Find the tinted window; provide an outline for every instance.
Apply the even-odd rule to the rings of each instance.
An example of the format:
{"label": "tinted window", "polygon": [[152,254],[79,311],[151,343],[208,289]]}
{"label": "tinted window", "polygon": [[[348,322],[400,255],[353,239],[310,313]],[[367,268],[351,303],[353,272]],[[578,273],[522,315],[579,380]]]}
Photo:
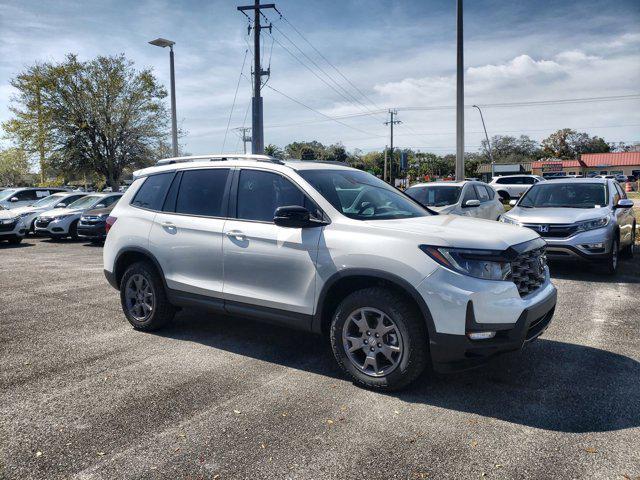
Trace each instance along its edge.
{"label": "tinted window", "polygon": [[174,171],[169,173],[166,173],[154,175],[147,177],[135,196],[131,204],[138,207],[155,210],[160,210],[167,190],[170,182],[173,177]]}
{"label": "tinted window", "polygon": [[487,191],[490,199],[493,200],[496,194],[495,190],[490,186],[486,185],[484,185],[484,187]]}
{"label": "tinted window", "polygon": [[287,179],[278,174],[263,171],[251,170],[242,170],[239,178],[237,201],[237,218],[251,220],[272,222],[276,208],[283,206],[303,206],[316,216],[320,215],[316,207],[297,186]]}
{"label": "tinted window", "polygon": [[486,202],[490,200],[490,197],[485,187],[481,185],[475,185],[475,188],[479,199],[481,203],[482,203]]}
{"label": "tinted window", "polygon": [[538,180],[532,177],[522,177],[522,180],[524,184],[527,184],[532,185],[536,183],[537,181]]}
{"label": "tinted window", "polygon": [[473,186],[468,184],[464,191],[464,196],[462,201],[462,205],[463,204],[469,200],[474,200],[478,199],[476,192]]}
{"label": "tinted window", "polygon": [[532,187],[527,191],[518,204],[519,207],[526,208],[599,208],[608,204],[607,198],[607,190],[605,185],[597,183],[576,183],[542,182]]}
{"label": "tinted window", "polygon": [[[34,190],[26,190],[17,193],[17,194],[13,195],[18,198],[18,201],[26,201],[37,200],[43,197],[37,195],[38,191]],[[43,196],[47,196],[49,195],[45,195]]]}
{"label": "tinted window", "polygon": [[457,203],[459,197],[462,189],[457,186],[418,186],[416,187],[412,187],[406,190],[405,193],[423,205],[436,207],[450,205]]}
{"label": "tinted window", "polygon": [[107,207],[118,201],[120,198],[120,196],[110,196],[112,197],[107,197],[103,199],[104,200],[98,203],[104,204],[105,207]]}
{"label": "tinted window", "polygon": [[176,201],[176,212],[185,214],[218,217],[225,216],[223,201],[227,180],[229,173],[229,169],[202,169],[200,170],[186,170],[182,173],[182,177]]}

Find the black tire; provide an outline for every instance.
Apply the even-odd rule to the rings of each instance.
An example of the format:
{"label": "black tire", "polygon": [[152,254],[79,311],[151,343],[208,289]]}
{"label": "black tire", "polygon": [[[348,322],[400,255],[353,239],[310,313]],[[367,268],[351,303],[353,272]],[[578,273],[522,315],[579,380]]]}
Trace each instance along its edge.
{"label": "black tire", "polygon": [[28,231],[30,234],[35,236],[36,232],[35,231],[35,225],[36,219],[34,219],[31,223],[30,227]]}
{"label": "black tire", "polygon": [[[154,331],[160,329],[173,320],[176,311],[167,298],[162,280],[153,265],[147,262],[136,262],[128,267],[123,276],[120,282],[120,294],[122,309],[127,319],[136,330],[145,331]],[[142,319],[138,318],[132,313],[127,296],[127,286],[132,278],[137,275],[142,276],[148,283],[153,294],[153,307],[150,314],[146,318]]]}
{"label": "black tire", "polygon": [[621,251],[621,255],[625,258],[633,258],[636,239],[636,225],[634,222],[632,229],[632,234],[631,243]]}
{"label": "black tire", "polygon": [[499,191],[497,192],[503,204],[507,204],[510,202],[511,198],[510,194],[508,192],[504,191]]}
{"label": "black tire", "polygon": [[71,224],[69,228],[69,237],[73,240],[78,240],[79,238],[77,230],[78,223],[78,219],[72,223]]}
{"label": "black tire", "polygon": [[605,272],[610,275],[614,275],[616,272],[618,267],[619,253],[620,255],[619,246],[619,241],[616,237],[612,242],[611,251],[608,257],[605,261]]}
{"label": "black tire", "polygon": [[[330,340],[335,359],[342,369],[353,379],[354,383],[367,388],[382,390],[398,390],[407,386],[420,376],[429,362],[428,343],[428,334],[425,322],[416,306],[400,293],[380,287],[371,287],[350,293],[339,305],[333,317],[330,330]],[[347,351],[348,347],[343,340],[343,330],[347,321],[353,312],[365,307],[375,309],[383,313],[396,324],[402,339],[402,348],[397,366],[387,374],[383,376],[372,376],[362,371],[354,365]]]}
{"label": "black tire", "polygon": [[20,244],[22,242],[23,238],[24,237],[16,236],[8,239],[9,244],[16,245]]}

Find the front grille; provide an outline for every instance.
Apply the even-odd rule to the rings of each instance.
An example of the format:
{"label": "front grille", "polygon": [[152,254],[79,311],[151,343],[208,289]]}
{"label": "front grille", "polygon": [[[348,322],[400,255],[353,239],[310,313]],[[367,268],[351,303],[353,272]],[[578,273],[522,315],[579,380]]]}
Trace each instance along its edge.
{"label": "front grille", "polygon": [[15,228],[17,224],[17,220],[13,222],[8,224],[4,224],[0,223],[0,232],[4,232],[11,231]]}
{"label": "front grille", "polygon": [[48,217],[41,217],[39,218],[38,218],[35,225],[36,225],[36,227],[46,228],[51,223],[53,219]]}
{"label": "front grille", "polygon": [[537,232],[541,237],[550,238],[566,238],[572,236],[577,232],[578,226],[575,224],[523,224],[523,226],[531,229]]}
{"label": "front grille", "polygon": [[545,281],[545,270],[546,262],[545,247],[541,247],[536,249],[530,250],[520,254],[511,262],[511,276],[512,280],[516,285],[521,296],[525,296],[537,290]]}

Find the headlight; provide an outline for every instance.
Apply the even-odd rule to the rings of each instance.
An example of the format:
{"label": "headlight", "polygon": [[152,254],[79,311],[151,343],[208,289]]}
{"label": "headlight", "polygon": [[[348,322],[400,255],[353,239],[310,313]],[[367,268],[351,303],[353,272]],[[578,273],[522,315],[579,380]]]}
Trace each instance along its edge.
{"label": "headlight", "polygon": [[66,214],[68,215],[61,215],[53,218],[52,221],[54,222],[62,220],[71,216],[72,215]]}
{"label": "headlight", "polygon": [[420,249],[441,265],[455,272],[478,278],[490,280],[507,280],[511,274],[511,267],[510,262],[501,256],[501,252],[489,250],[460,249],[456,248],[434,247],[421,244]]}
{"label": "headlight", "polygon": [[18,217],[12,217],[12,218],[0,220],[0,224],[6,225],[11,224],[18,220],[20,218]]}
{"label": "headlight", "polygon": [[521,223],[518,221],[506,215],[501,215],[500,219],[498,220],[501,222],[518,226],[521,226]]}
{"label": "headlight", "polygon": [[580,222],[577,223],[577,232],[581,232],[600,228],[604,227],[608,225],[610,220],[608,216],[603,217],[591,220]]}

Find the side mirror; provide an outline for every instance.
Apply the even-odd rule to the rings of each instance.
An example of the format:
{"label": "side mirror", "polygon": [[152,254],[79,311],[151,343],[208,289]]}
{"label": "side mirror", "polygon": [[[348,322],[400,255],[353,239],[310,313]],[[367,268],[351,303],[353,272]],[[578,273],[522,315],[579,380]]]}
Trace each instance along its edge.
{"label": "side mirror", "polygon": [[297,206],[283,206],[276,209],[273,220],[276,225],[291,228],[304,228],[312,225],[310,213],[307,209],[301,206]]}
{"label": "side mirror", "polygon": [[8,200],[11,202],[17,202],[20,200],[16,197],[12,197]]}
{"label": "side mirror", "polygon": [[617,208],[629,208],[633,207],[634,203],[633,200],[627,199],[620,199],[617,204],[616,207]]}
{"label": "side mirror", "polygon": [[96,207],[93,208],[97,209],[101,208],[105,208],[105,204],[101,203],[98,204],[94,206]]}
{"label": "side mirror", "polygon": [[474,207],[478,207],[480,205],[480,201],[477,199],[470,199],[472,200],[467,200],[463,205],[464,208]]}
{"label": "side mirror", "polygon": [[56,204],[54,208],[64,208],[68,205],[65,203],[60,203]]}
{"label": "side mirror", "polygon": [[515,207],[517,203],[517,200],[511,200],[510,199],[509,204],[511,207]]}

